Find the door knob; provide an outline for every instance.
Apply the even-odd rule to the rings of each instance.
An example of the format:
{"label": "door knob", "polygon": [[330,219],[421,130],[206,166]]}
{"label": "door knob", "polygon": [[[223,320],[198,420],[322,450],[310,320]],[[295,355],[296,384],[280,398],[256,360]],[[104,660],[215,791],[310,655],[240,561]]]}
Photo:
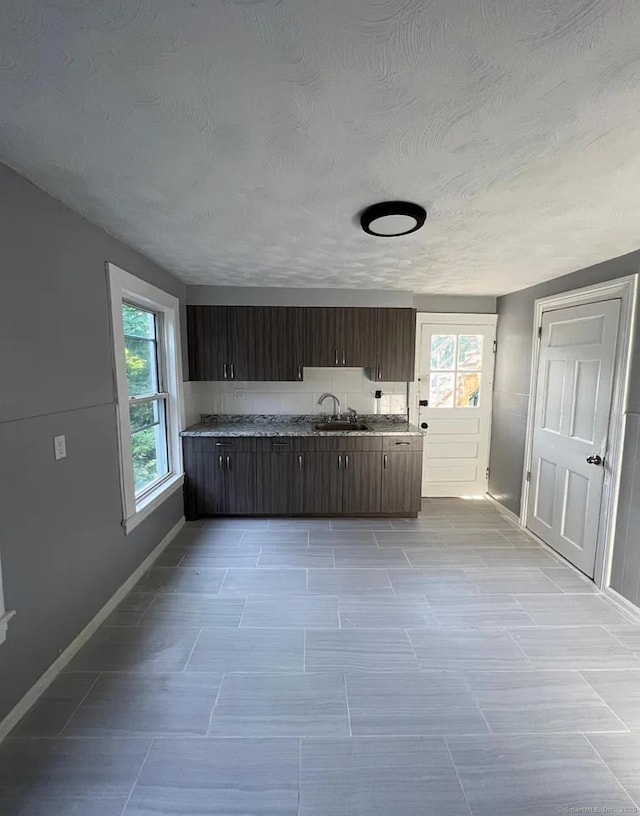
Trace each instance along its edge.
{"label": "door knob", "polygon": [[424,422],[422,422],[420,426],[423,429],[428,429],[428,423]]}
{"label": "door knob", "polygon": [[603,464],[603,458],[597,454],[587,456],[586,461],[587,463],[598,466]]}

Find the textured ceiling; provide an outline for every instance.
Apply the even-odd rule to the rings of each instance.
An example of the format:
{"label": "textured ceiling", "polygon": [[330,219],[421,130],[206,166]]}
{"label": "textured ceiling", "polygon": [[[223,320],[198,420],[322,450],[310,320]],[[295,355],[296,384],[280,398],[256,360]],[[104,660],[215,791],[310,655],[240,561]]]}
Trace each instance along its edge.
{"label": "textured ceiling", "polygon": [[[65,203],[192,283],[275,286],[323,286],[412,289],[419,292],[462,294],[504,293],[640,247],[640,2],[636,0],[238,0],[46,0],[2,0],[0,7],[0,158]],[[388,198],[407,198],[426,205],[430,217],[421,232],[399,239],[376,239],[358,230],[353,217],[363,206]]]}

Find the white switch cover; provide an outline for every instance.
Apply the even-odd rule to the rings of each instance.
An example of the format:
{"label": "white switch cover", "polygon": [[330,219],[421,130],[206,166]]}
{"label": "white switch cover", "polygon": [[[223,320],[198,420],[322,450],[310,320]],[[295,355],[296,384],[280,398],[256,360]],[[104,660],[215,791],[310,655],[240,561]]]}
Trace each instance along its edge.
{"label": "white switch cover", "polygon": [[246,390],[244,389],[243,389],[238,388],[234,389],[233,394],[234,400],[244,400],[246,397]]}
{"label": "white switch cover", "polygon": [[54,451],[55,459],[58,460],[66,458],[66,442],[65,435],[61,435],[54,437]]}

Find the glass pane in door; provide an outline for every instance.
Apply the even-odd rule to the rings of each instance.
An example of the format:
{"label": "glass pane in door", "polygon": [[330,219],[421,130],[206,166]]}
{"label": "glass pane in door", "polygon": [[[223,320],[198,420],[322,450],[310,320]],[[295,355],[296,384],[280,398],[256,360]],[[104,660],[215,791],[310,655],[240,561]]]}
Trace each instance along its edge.
{"label": "glass pane in door", "polygon": [[430,378],[430,382],[429,403],[430,407],[439,408],[454,407],[454,373],[448,372],[446,373],[431,373]]}
{"label": "glass pane in door", "polygon": [[456,396],[456,407],[463,408],[479,406],[480,394],[480,384],[481,376],[479,372],[472,372],[468,373],[457,373]]}
{"label": "glass pane in door", "polygon": [[431,339],[431,350],[430,369],[433,371],[443,371],[455,369],[455,359],[456,335],[433,335]]}
{"label": "glass pane in door", "polygon": [[458,353],[457,366],[458,370],[473,370],[477,371],[481,369],[482,362],[483,338],[481,335],[458,335]]}

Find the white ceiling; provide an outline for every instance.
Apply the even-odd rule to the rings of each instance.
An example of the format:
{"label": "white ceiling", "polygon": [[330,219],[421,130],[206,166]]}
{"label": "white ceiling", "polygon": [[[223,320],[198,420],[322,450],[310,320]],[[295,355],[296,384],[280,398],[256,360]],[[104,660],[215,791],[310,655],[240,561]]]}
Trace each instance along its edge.
{"label": "white ceiling", "polygon": [[[5,0],[0,5],[0,158],[59,199],[190,282],[240,285],[390,288],[449,294],[502,294],[640,247],[640,2],[636,0],[102,0]],[[360,231],[353,218],[364,205],[389,198],[406,198],[426,205],[430,217],[421,232],[402,238],[375,238]]]}

